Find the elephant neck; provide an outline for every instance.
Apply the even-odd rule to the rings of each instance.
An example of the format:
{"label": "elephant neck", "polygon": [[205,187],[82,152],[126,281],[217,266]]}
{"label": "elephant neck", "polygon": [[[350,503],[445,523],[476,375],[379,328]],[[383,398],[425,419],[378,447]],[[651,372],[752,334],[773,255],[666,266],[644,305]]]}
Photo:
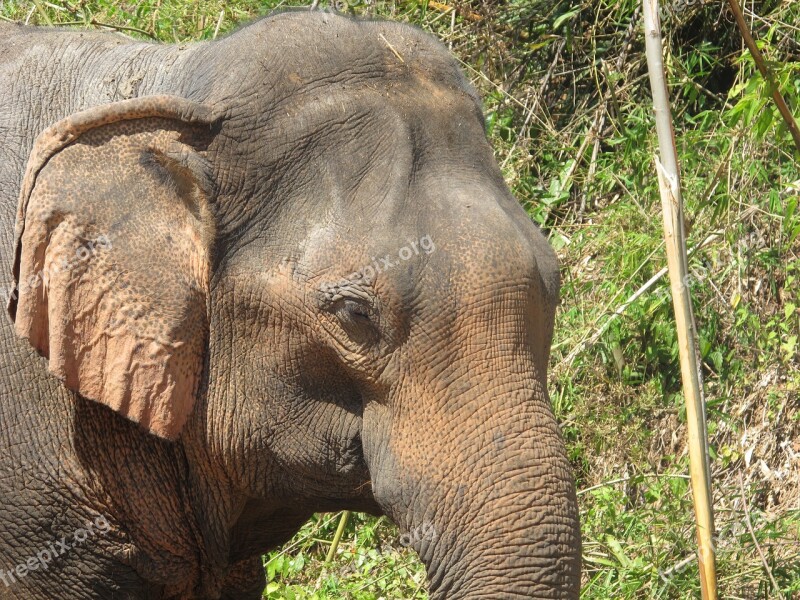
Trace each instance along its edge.
{"label": "elephant neck", "polygon": [[206,570],[213,574],[213,561],[208,558],[209,536],[204,530],[209,523],[198,510],[198,493],[192,468],[183,441],[171,443],[147,434],[136,425],[93,402],[76,397],[72,419],[74,426],[72,438],[75,470],[68,494],[82,496],[81,505],[90,507],[111,524],[108,533],[97,537],[92,547],[104,556],[112,556],[132,569],[148,586],[163,585],[165,597],[180,597],[206,586]]}
{"label": "elephant neck", "polygon": [[194,594],[198,597],[216,597],[224,586],[226,575],[233,566],[232,549],[232,529],[245,507],[248,499],[236,490],[224,471],[210,457],[208,443],[198,424],[198,419],[192,419],[177,444],[183,456],[187,472],[181,492],[182,500],[196,548],[196,572]]}

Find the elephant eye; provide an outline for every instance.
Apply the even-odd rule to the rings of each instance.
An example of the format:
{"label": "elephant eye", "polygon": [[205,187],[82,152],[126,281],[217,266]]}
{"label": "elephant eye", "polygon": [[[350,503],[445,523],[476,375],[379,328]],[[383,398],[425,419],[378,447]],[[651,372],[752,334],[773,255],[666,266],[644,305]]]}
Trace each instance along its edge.
{"label": "elephant eye", "polygon": [[363,327],[372,325],[372,310],[369,306],[362,302],[348,298],[344,298],[336,303],[335,314],[343,325],[348,326]]}
{"label": "elephant eye", "polygon": [[366,346],[376,343],[380,336],[377,321],[377,315],[372,306],[363,301],[349,298],[339,298],[331,308],[341,328],[350,339],[360,345]]}
{"label": "elephant eye", "polygon": [[334,317],[336,324],[336,331],[330,331],[335,334],[343,334],[353,342],[361,346],[367,346],[376,343],[380,338],[380,323],[376,299],[372,291],[361,285],[355,285],[348,282],[339,282],[335,284],[323,284],[320,289],[320,308],[330,316]]}

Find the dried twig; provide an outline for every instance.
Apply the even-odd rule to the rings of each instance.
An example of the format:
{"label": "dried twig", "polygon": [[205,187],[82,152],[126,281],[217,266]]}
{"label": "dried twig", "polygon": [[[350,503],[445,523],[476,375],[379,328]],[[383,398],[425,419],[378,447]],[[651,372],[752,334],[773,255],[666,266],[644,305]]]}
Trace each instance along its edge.
{"label": "dried twig", "polygon": [[470,21],[477,22],[482,21],[483,17],[479,14],[469,10],[465,10],[458,7],[451,6],[434,0],[429,0],[427,5],[429,9],[433,9],[437,11],[446,13],[452,11],[460,15],[464,18]]}
{"label": "dried twig", "polygon": [[561,52],[566,43],[566,39],[562,38],[559,42],[554,54],[554,57],[549,68],[542,79],[540,86],[527,113],[525,120],[512,146],[501,165],[504,169],[508,162],[512,157],[520,141],[524,136],[528,126],[535,111],[538,107],[543,96],[546,90],[555,68],[560,58]]}
{"label": "dried twig", "polygon": [[225,11],[223,8],[220,12],[214,31],[212,38],[212,39],[216,39],[218,35],[225,16]]}
{"label": "dried twig", "polygon": [[762,549],[756,537],[752,524],[746,496],[743,478],[741,473],[739,473],[739,481],[746,525],[760,557],[765,571],[779,599],[783,599],[784,597],[775,579]]}
{"label": "dried twig", "polygon": [[[578,343],[562,362],[556,367],[556,371],[564,366],[571,366],[577,356],[582,352],[596,343],[608,329],[615,319],[619,317],[637,300],[658,282],[668,272],[668,268],[665,267],[661,269],[631,295],[609,315],[608,319],[589,336],[588,333],[582,341]],[[719,233],[712,233],[703,240],[704,241],[688,251],[688,256],[692,256],[696,252],[723,236]],[[636,274],[647,263],[645,262],[637,269]]]}
{"label": "dried twig", "polygon": [[57,24],[61,26],[89,25],[123,31],[135,32],[146,36],[154,40],[158,40],[158,38],[153,34],[145,30],[129,26],[116,25],[100,22],[94,19],[87,21],[77,21],[61,22]]}
{"label": "dried twig", "polygon": [[400,62],[405,63],[404,59],[403,58],[399,53],[386,38],[381,32],[379,35],[384,42],[387,46],[392,52],[400,61]]}
{"label": "dried twig", "polygon": [[608,88],[610,95],[611,104],[614,112],[614,116],[618,119],[622,116],[622,112],[620,106],[615,90],[615,82],[613,81],[606,62],[607,61],[601,60],[601,66]]}
{"label": "dried twig", "polygon": [[577,492],[578,497],[592,491],[620,483],[627,483],[627,482],[638,478],[657,479],[664,479],[668,478],[679,479],[690,479],[687,475],[683,474],[663,473],[642,473],[610,480],[582,489]]}

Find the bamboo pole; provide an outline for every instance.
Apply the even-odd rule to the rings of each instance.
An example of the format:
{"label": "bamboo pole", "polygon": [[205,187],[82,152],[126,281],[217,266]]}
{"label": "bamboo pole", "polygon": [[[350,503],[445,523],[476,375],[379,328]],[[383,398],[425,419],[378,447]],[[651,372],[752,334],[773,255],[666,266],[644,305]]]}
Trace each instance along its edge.
{"label": "bamboo pole", "polygon": [[794,118],[781,93],[774,75],[759,50],[746,22],[737,0],[728,0],[729,5],[735,17],[739,30],[752,57],[763,78],[767,83],[769,90],[778,109],[793,138],[796,148],[800,153],[800,130]]}
{"label": "bamboo pole", "polygon": [[698,558],[702,596],[703,600],[717,600],[716,572],[713,539],[714,527],[706,422],[697,348],[695,326],[688,284],[687,257],[679,170],[666,79],[662,57],[662,44],[657,0],[643,0],[646,54],[655,114],[660,156],[655,159],[663,211],[664,230],[668,265],[679,346],[682,379],[687,412],[690,467],[699,551]]}
{"label": "bamboo pole", "polygon": [[327,555],[326,557],[325,564],[328,565],[332,562],[335,557],[338,547],[349,518],[350,516],[350,511],[343,511],[336,531]]}

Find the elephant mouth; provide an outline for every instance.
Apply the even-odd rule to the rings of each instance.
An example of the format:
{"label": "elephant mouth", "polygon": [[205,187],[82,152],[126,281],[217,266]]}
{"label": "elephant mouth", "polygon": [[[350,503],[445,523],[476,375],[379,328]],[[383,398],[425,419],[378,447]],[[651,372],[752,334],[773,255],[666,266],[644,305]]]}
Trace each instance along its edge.
{"label": "elephant mouth", "polygon": [[374,498],[371,476],[366,462],[362,439],[362,420],[359,416],[358,423],[358,429],[346,443],[335,448],[331,463],[331,468],[337,480],[344,483],[345,487],[344,494],[348,499],[343,500],[340,494],[330,498],[332,510],[355,510],[377,515],[384,513]]}
{"label": "elephant mouth", "polygon": [[338,475],[359,474],[366,475],[368,480],[368,469],[365,460],[361,432],[361,419],[359,419],[359,430],[342,446],[334,446],[334,451],[331,462],[331,467],[334,473]]}
{"label": "elephant mouth", "polygon": [[313,489],[315,498],[319,498],[325,506],[318,511],[354,509],[375,514],[380,512],[373,496],[370,472],[366,462],[362,438],[362,429],[363,421],[360,414],[356,415],[348,411],[348,422],[344,430],[339,429],[331,433],[331,438],[317,441],[329,450],[322,470],[316,465],[309,469],[303,469],[304,487],[309,490]]}

